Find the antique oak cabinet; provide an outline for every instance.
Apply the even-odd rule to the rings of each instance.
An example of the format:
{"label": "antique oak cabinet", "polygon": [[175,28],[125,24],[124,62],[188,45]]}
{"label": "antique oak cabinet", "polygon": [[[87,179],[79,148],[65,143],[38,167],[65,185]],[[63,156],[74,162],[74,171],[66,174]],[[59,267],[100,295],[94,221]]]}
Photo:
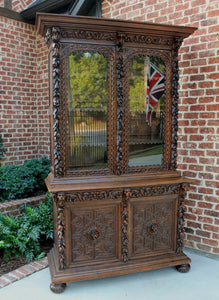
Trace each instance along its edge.
{"label": "antique oak cabinet", "polygon": [[177,145],[178,87],[178,51],[183,40],[194,32],[195,28],[135,22],[111,20],[50,14],[37,14],[37,30],[46,40],[49,50],[51,149],[52,171],[46,180],[47,187],[53,198],[54,232],[54,246],[49,255],[49,263],[52,281],[51,290],[58,293],[63,291],[67,282],[99,278],[174,266],[181,272],[188,272],[190,260],[183,252],[184,222],[184,199],[189,182],[176,171]]}

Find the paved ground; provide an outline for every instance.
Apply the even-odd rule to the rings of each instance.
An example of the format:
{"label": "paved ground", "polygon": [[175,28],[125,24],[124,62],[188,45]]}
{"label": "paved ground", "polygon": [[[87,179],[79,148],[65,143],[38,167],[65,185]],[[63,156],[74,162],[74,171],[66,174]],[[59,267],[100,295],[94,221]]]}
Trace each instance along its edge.
{"label": "paved ground", "polygon": [[55,299],[94,300],[167,300],[219,300],[219,259],[215,259],[207,257],[191,252],[185,251],[188,256],[192,259],[192,267],[189,273],[184,274],[178,273],[174,268],[170,268],[110,278],[68,284],[64,293],[60,294],[55,294],[51,292],[49,288],[50,280],[49,269],[47,268],[9,285],[0,290],[0,299],[15,300],[46,300]]}

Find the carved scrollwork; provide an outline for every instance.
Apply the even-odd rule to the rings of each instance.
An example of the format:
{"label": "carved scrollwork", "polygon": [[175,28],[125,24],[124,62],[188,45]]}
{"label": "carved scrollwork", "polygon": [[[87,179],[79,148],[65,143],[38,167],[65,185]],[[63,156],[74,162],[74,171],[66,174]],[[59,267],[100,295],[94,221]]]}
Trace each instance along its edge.
{"label": "carved scrollwork", "polygon": [[121,199],[122,197],[122,190],[107,190],[103,191],[85,192],[66,193],[66,201],[69,202],[81,202],[85,201],[102,200],[108,200],[106,199],[114,200]]}
{"label": "carved scrollwork", "polygon": [[183,242],[185,235],[185,231],[184,224],[185,224],[184,220],[184,216],[185,208],[184,201],[189,184],[183,184],[180,186],[179,197],[178,215],[177,234],[177,247],[176,252],[178,253],[182,253],[183,251]]}
{"label": "carved scrollwork", "polygon": [[[66,193],[65,196],[65,200],[68,202],[79,202],[100,200],[117,200],[122,199],[123,194],[122,190],[101,190],[99,191],[78,192],[70,193]],[[145,197],[149,197],[158,195],[169,194],[175,194],[179,193],[179,191],[180,185],[158,185],[160,186],[139,187],[140,188],[129,189],[129,196],[132,198]]]}
{"label": "carved scrollwork", "polygon": [[179,78],[178,55],[178,51],[182,43],[183,39],[181,38],[175,38],[172,55],[173,56],[172,67],[172,133],[171,154],[171,170],[175,170],[177,166],[177,141],[178,121],[178,102],[179,98],[178,93]]}
{"label": "carved scrollwork", "polygon": [[135,35],[127,35],[125,38],[125,42],[138,43],[148,44],[163,45],[171,45],[172,40],[168,38],[156,36],[152,36],[137,34]]}
{"label": "carved scrollwork", "polygon": [[117,149],[116,156],[117,168],[116,172],[118,176],[119,175],[123,173],[124,169],[123,165],[124,151],[124,146],[125,148],[124,141],[124,94],[124,53],[123,46],[125,37],[125,33],[118,33],[117,36],[117,49],[116,47],[117,54],[116,73],[117,81],[116,85],[117,93],[117,132],[116,149]]}
{"label": "carved scrollwork", "polygon": [[61,137],[60,128],[61,124],[60,115],[60,45],[59,41],[60,37],[60,29],[53,26],[52,30],[48,31],[48,35],[47,40],[51,37],[52,43],[52,62],[53,94],[53,125],[54,147],[54,170],[55,176],[59,176],[62,175],[61,156],[62,156],[61,149]]}
{"label": "carved scrollwork", "polygon": [[58,244],[59,261],[59,265],[60,269],[64,269],[65,267],[65,221],[64,210],[65,200],[65,196],[63,193],[59,193],[56,197],[57,207],[57,226]]}
{"label": "carved scrollwork", "polygon": [[130,189],[125,189],[124,192],[123,196],[122,209],[121,219],[122,223],[122,236],[121,234],[122,240],[122,257],[124,262],[127,262],[128,260],[128,204],[131,194]]}
{"label": "carved scrollwork", "polygon": [[166,194],[178,194],[179,192],[180,185],[160,185],[156,186],[153,186],[136,188],[131,190],[130,192],[131,194],[130,196],[131,198],[146,197],[156,196]]}
{"label": "carved scrollwork", "polygon": [[62,32],[62,38],[66,38],[81,39],[92,40],[90,39],[96,40],[100,40],[115,41],[116,39],[115,34],[111,33],[97,31],[81,30],[76,29],[72,30],[66,30]]}

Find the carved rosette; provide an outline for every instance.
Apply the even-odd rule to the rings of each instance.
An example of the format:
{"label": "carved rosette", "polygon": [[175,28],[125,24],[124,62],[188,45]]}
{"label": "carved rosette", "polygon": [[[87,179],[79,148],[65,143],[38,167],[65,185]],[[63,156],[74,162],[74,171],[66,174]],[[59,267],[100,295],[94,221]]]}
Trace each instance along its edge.
{"label": "carved rosette", "polygon": [[183,241],[185,236],[185,232],[184,223],[185,225],[184,219],[184,215],[185,209],[184,200],[186,195],[187,189],[188,191],[189,184],[183,184],[180,186],[179,197],[178,215],[177,234],[177,245],[176,252],[179,254],[183,252]]}
{"label": "carved rosette", "polygon": [[59,263],[59,267],[60,269],[64,269],[65,267],[65,221],[64,210],[65,200],[65,196],[63,193],[59,193],[56,197],[57,209],[57,227],[58,245],[58,251]]}
{"label": "carved rosette", "polygon": [[51,52],[52,50],[52,79],[53,77],[52,87],[53,95],[52,93],[53,109],[53,125],[54,147],[54,174],[58,177],[62,175],[61,150],[61,146],[60,119],[60,63],[60,29],[56,27],[51,28],[53,29],[48,29],[46,36],[46,40],[47,44],[52,41]]}
{"label": "carved rosette", "polygon": [[123,142],[124,136],[124,104],[123,106],[124,100],[124,59],[123,46],[125,37],[125,33],[118,33],[117,36],[117,49],[116,47],[117,53],[116,74],[117,81],[116,85],[117,93],[117,134],[116,147],[117,151],[116,156],[117,168],[116,172],[118,176],[119,175],[123,173],[124,169],[123,163],[124,153],[124,140]]}
{"label": "carved rosette", "polygon": [[122,223],[122,232],[121,236],[122,248],[122,257],[124,262],[127,262],[128,260],[128,204],[131,194],[130,189],[125,189],[123,194],[122,209],[121,219]]}
{"label": "carved rosette", "polygon": [[171,155],[171,169],[174,170],[177,168],[177,141],[178,121],[178,103],[179,97],[178,93],[179,77],[178,56],[178,51],[182,43],[183,39],[178,37],[174,40],[173,51],[172,72],[172,134]]}

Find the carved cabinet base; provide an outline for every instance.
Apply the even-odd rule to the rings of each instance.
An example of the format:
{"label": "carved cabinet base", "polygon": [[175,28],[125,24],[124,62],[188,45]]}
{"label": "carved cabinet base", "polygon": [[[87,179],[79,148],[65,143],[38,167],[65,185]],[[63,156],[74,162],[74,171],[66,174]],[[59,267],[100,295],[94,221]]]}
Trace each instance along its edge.
{"label": "carved cabinet base", "polygon": [[[186,264],[190,263],[192,261],[184,254],[177,255],[172,254],[156,257],[144,259],[140,259],[136,261],[131,261],[125,264],[120,262],[115,263],[111,263],[93,266],[85,267],[87,266],[73,268],[69,267],[64,270],[60,270],[58,266],[57,257],[53,248],[48,256],[49,260],[50,271],[52,283],[58,286],[61,282],[65,281],[66,283],[93,279],[106,278],[104,277],[118,276],[133,273],[148,271],[161,268],[170,267]],[[51,291],[55,292],[52,288]],[[176,269],[181,272],[178,268]]]}
{"label": "carved cabinet base", "polygon": [[[150,179],[137,175],[133,177],[121,177],[115,182],[113,177],[106,177],[108,182],[99,180],[97,184],[91,188],[93,179],[87,180],[84,189],[78,190],[77,186],[78,182],[73,180],[70,191],[63,182],[63,192],[53,192],[54,222],[54,234],[55,244],[49,255],[49,263],[52,281],[52,291],[57,292],[64,290],[63,283],[100,278],[175,266],[179,272],[188,272],[190,260],[182,251],[184,232],[183,221],[184,205],[184,198],[187,184],[185,179],[180,177],[170,178],[156,178]],[[52,184],[47,182],[51,190],[55,189]],[[104,182],[106,188],[101,188]]]}

